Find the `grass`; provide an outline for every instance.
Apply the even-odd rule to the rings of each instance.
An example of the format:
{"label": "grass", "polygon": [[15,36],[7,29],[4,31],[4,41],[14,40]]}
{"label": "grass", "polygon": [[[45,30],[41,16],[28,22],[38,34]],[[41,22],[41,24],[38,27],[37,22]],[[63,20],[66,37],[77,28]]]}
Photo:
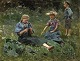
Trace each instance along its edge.
{"label": "grass", "polygon": [[40,47],[26,46],[27,47],[25,48],[30,47],[36,51],[36,54],[31,54],[27,51],[26,51],[21,55],[17,57],[11,57],[4,54],[3,53],[3,46],[5,41],[4,40],[5,38],[9,38],[17,40],[17,36],[14,32],[15,26],[16,24],[20,19],[23,13],[24,14],[29,14],[30,18],[30,21],[33,25],[33,29],[34,27],[35,34],[32,35],[36,35],[42,38],[44,36],[39,35],[41,34],[41,32],[45,26],[47,22],[49,19],[49,17],[44,14],[50,10],[44,10],[41,14],[37,11],[39,10],[33,11],[28,10],[30,9],[24,8],[19,8],[13,9],[15,8],[11,8],[5,11],[6,12],[1,12],[0,17],[0,21],[1,19],[0,24],[0,61],[80,61],[80,34],[79,36],[80,32],[80,24],[79,20],[78,22],[74,20],[73,19],[72,26],[72,30],[73,28],[72,32],[72,36],[68,37],[64,36],[65,31],[63,23],[63,20],[61,18],[62,14],[60,15],[59,13],[58,18],[62,20],[60,20],[61,23],[59,28],[61,32],[61,36],[65,43],[66,44],[62,47],[60,47],[60,45],[54,42],[48,43],[56,47],[54,49],[52,52],[47,51],[43,46]]}

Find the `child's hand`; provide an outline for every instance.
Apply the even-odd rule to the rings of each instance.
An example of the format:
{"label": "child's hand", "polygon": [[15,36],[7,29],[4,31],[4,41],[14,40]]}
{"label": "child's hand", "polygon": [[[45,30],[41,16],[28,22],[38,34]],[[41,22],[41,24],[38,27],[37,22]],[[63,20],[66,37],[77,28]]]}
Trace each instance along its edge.
{"label": "child's hand", "polygon": [[41,36],[43,33],[45,32],[41,32]]}
{"label": "child's hand", "polygon": [[44,32],[44,29],[41,33],[41,36]]}
{"label": "child's hand", "polygon": [[50,31],[52,33],[55,31]]}
{"label": "child's hand", "polygon": [[23,30],[18,34],[22,35],[24,33],[28,32],[28,29],[25,29]]}
{"label": "child's hand", "polygon": [[22,31],[27,32],[28,32],[28,29],[25,29]]}

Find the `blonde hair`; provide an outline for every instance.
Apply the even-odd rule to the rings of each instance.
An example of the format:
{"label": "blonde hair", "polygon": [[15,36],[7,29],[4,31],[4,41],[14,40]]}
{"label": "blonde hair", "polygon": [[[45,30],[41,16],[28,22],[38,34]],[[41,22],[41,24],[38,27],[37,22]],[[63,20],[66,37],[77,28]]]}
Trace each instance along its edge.
{"label": "blonde hair", "polygon": [[21,21],[21,23],[24,18],[26,19],[29,19],[29,15],[24,14],[23,16],[22,14]]}

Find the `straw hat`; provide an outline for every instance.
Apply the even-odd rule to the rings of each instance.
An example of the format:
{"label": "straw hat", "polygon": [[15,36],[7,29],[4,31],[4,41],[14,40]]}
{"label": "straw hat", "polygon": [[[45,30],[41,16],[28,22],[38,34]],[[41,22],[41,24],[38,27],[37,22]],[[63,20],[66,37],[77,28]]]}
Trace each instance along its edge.
{"label": "straw hat", "polygon": [[56,11],[51,11],[48,13],[45,14],[48,15],[55,15],[56,17],[57,13]]}
{"label": "straw hat", "polygon": [[25,19],[29,19],[29,15],[24,14],[23,16],[22,14],[21,20]]}

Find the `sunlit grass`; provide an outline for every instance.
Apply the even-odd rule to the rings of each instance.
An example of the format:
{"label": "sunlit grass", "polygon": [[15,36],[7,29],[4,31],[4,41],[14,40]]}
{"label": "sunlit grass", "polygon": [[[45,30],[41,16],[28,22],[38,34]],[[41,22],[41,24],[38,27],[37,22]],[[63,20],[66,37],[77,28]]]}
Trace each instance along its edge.
{"label": "sunlit grass", "polygon": [[[28,14],[30,17],[30,22],[32,23],[34,30],[34,34],[32,35],[36,36],[41,37],[42,39],[43,35],[41,35],[41,33],[43,29],[46,25],[46,24],[49,19],[49,17],[45,15],[45,12],[47,12],[46,9],[44,13],[44,10],[42,14],[41,14],[35,11],[30,11],[30,10],[25,8],[23,9],[15,8],[17,9],[12,9],[8,10],[3,13],[0,14],[0,21],[1,19],[0,24],[0,61],[2,60],[5,61],[80,61],[80,57],[79,59],[80,55],[80,23],[76,21],[73,20],[72,25],[72,30],[73,28],[72,32],[72,36],[68,37],[64,36],[65,32],[64,24],[63,23],[63,19],[62,21],[60,20],[61,23],[59,28],[61,32],[61,36],[63,40],[65,43],[66,44],[62,47],[58,44],[54,42],[48,44],[54,45],[52,46],[55,46],[54,50],[51,52],[50,53],[47,49],[42,46],[38,47],[26,46],[26,48],[29,47],[33,48],[36,52],[36,54],[31,54],[26,51],[27,52],[25,52],[21,55],[17,57],[8,57],[7,55],[3,54],[3,47],[5,38],[9,38],[17,40],[17,36],[14,32],[15,26],[17,22],[19,22],[22,15],[23,14]],[[60,17],[62,16],[59,16],[59,19],[61,19]]]}

